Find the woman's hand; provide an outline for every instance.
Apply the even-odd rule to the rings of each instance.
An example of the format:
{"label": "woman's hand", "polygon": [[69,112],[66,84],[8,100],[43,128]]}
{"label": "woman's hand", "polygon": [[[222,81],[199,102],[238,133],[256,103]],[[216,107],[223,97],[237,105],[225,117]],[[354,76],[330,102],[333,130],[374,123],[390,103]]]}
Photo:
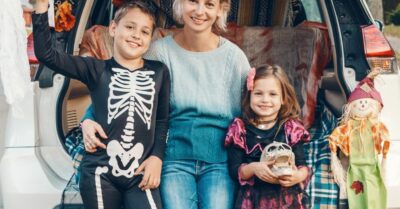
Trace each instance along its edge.
{"label": "woman's hand", "polygon": [[160,184],[161,171],[162,167],[162,160],[159,158],[155,156],[150,156],[144,161],[142,163],[136,170],[134,175],[138,175],[143,174],[143,176],[142,180],[139,184],[139,188],[143,189],[141,190],[153,189],[157,188]]}
{"label": "woman's hand", "polygon": [[307,178],[308,173],[308,169],[305,167],[303,167],[299,169],[296,168],[298,167],[294,167],[293,170],[293,174],[291,175],[280,176],[278,179],[279,179],[279,184],[284,187],[290,187],[299,183],[303,181]]}
{"label": "woman's hand", "polygon": [[48,10],[49,0],[36,0],[35,7],[35,12],[39,14],[40,13],[44,13]]}
{"label": "woman's hand", "polygon": [[99,133],[100,137],[104,139],[108,138],[103,129],[98,123],[89,119],[85,119],[81,124],[81,127],[83,135],[83,139],[86,151],[91,153],[95,152],[97,147],[101,148],[106,149],[106,145],[100,141],[100,140],[96,135],[96,133]]}

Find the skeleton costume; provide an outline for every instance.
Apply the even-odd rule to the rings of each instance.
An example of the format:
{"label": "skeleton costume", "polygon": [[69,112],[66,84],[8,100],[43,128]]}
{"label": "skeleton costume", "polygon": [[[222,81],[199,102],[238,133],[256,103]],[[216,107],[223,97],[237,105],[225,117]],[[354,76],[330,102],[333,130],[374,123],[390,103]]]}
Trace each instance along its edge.
{"label": "skeleton costume", "polygon": [[90,91],[96,121],[100,123],[109,138],[101,141],[107,145],[107,150],[99,149],[94,153],[86,153],[81,163],[82,171],[80,183],[80,189],[85,208],[105,208],[114,209],[123,204],[125,209],[136,208],[147,209],[162,208],[158,189],[142,191],[137,187],[142,179],[142,175],[134,176],[134,172],[145,159],[152,155],[163,158],[168,127],[169,97],[170,87],[168,68],[160,62],[145,60],[142,68],[131,71],[120,65],[113,59],[103,61],[88,57],[73,56],[59,52],[51,48],[51,35],[48,26],[47,13],[33,15],[35,49],[35,53],[39,60],[58,73],[80,80],[87,85]]}
{"label": "skeleton costume", "polygon": [[303,208],[302,200],[302,196],[304,189],[304,183],[298,184],[288,188],[282,187],[277,184],[271,184],[263,181],[255,176],[249,180],[243,181],[240,176],[239,171],[241,166],[254,162],[258,162],[265,147],[274,142],[283,142],[290,145],[295,156],[295,164],[298,168],[306,165],[303,147],[303,142],[307,142],[310,138],[309,134],[299,122],[293,120],[289,120],[280,127],[278,122],[271,128],[267,130],[258,129],[258,128],[249,123],[245,123],[242,119],[236,118],[230,126],[225,140],[225,144],[228,148],[229,158],[229,171],[232,177],[238,181],[240,185],[235,205],[235,209],[281,209],[285,208],[298,209]]}

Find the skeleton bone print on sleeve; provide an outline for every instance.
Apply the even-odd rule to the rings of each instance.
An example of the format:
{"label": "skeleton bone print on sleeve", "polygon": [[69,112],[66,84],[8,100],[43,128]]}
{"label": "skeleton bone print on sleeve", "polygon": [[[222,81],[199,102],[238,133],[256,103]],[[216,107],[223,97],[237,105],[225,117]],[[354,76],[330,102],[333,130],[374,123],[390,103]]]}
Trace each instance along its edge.
{"label": "skeleton bone print on sleeve", "polygon": [[121,136],[121,140],[114,140],[110,141],[107,147],[107,153],[110,157],[109,163],[112,168],[112,174],[117,177],[122,175],[128,178],[132,177],[136,168],[139,166],[139,161],[143,154],[144,149],[143,144],[139,142],[134,145],[134,136],[135,132],[134,127],[134,115],[137,114],[147,126],[148,131],[150,129],[154,97],[155,93],[155,83],[152,77],[149,77],[155,73],[151,71],[138,70],[131,72],[125,69],[113,68],[114,75],[111,77],[111,81],[109,85],[108,112],[108,118],[107,123],[110,124],[112,120],[117,118],[128,110],[128,115],[125,127]]}

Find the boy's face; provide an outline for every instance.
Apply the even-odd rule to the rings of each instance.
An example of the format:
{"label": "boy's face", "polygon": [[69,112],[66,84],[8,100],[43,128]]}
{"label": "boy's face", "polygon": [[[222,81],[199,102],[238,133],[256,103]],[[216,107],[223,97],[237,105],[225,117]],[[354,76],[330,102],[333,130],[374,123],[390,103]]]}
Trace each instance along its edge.
{"label": "boy's face", "polygon": [[153,21],[152,17],[144,13],[138,8],[133,8],[128,11],[125,16],[121,18],[119,22],[117,23],[113,21],[110,26],[110,34],[114,39],[114,56],[118,56],[123,59],[128,60],[128,61],[134,59],[141,58],[148,49],[151,41],[152,35],[153,25]]}

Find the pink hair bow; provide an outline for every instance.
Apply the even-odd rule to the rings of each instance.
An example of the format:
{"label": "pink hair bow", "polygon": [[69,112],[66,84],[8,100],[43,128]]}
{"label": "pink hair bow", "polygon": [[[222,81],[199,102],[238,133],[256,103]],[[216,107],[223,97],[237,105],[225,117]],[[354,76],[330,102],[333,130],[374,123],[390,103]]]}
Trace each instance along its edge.
{"label": "pink hair bow", "polygon": [[247,80],[247,87],[248,91],[252,91],[254,87],[254,78],[256,73],[256,69],[255,68],[251,68],[248,73]]}

